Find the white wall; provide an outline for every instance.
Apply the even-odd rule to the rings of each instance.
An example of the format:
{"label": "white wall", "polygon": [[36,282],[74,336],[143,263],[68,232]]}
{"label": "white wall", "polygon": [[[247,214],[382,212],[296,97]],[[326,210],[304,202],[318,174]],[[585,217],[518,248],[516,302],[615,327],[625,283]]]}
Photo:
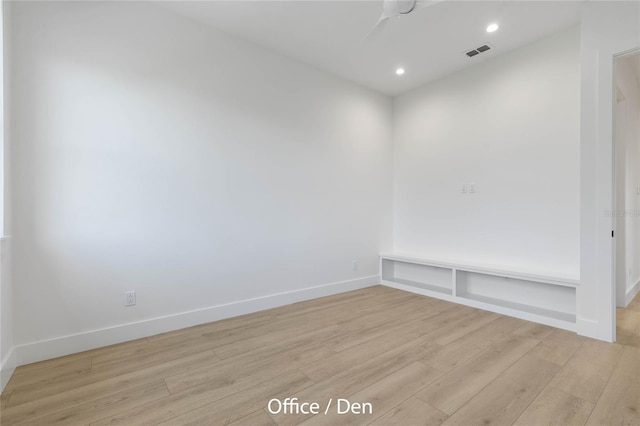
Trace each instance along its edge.
{"label": "white wall", "polygon": [[[15,338],[20,363],[28,362],[251,310],[378,283],[378,252],[391,246],[391,100],[145,3],[105,2],[19,3],[13,5],[13,81],[12,130]],[[342,282],[333,286],[207,311],[210,307]],[[137,307],[124,308],[124,291],[137,290]],[[136,322],[187,312],[191,313],[146,324]],[[358,271],[351,270],[353,259],[360,261]]]}
{"label": "white wall", "polygon": [[640,136],[640,87],[638,80],[637,70],[633,67],[633,61],[637,61],[637,55],[633,55],[617,59],[615,68],[616,78],[616,86],[622,96],[617,105],[616,139],[621,144],[616,147],[621,158],[617,165],[617,171],[620,175],[619,189],[625,192],[619,195],[618,200],[623,202],[622,206],[618,207],[618,231],[623,224],[624,235],[619,235],[619,240],[624,241],[624,248],[619,257],[624,258],[624,269],[619,276],[619,281],[621,297],[618,302],[618,306],[626,306],[640,289],[640,192]]}
{"label": "white wall", "polygon": [[[502,266],[561,276],[578,277],[579,270],[579,29],[573,28],[536,42],[522,49],[493,58],[397,98],[394,105],[394,247],[396,251],[418,254],[428,257]],[[477,193],[461,194],[462,183],[475,183]]]}

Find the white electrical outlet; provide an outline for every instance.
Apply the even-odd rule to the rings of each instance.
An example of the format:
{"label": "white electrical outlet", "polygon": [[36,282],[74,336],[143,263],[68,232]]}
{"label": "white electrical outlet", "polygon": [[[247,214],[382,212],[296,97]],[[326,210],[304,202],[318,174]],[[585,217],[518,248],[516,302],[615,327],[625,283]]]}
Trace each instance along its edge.
{"label": "white electrical outlet", "polygon": [[357,271],[359,266],[357,260],[353,260],[352,263],[352,269],[353,271]]}
{"label": "white electrical outlet", "polygon": [[125,306],[132,306],[136,305],[136,292],[134,291],[127,291],[129,292],[125,292]]}
{"label": "white electrical outlet", "polygon": [[466,193],[468,192],[467,188],[467,184],[462,184],[461,189],[461,193]]}
{"label": "white electrical outlet", "polygon": [[468,184],[468,192],[470,193],[474,193],[476,192],[476,188],[475,183],[472,183]]}

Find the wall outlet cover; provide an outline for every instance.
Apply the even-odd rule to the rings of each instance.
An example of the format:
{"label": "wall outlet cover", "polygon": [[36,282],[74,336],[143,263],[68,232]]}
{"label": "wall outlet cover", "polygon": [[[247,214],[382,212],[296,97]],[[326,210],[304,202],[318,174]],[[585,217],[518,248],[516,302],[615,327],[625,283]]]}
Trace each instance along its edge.
{"label": "wall outlet cover", "polygon": [[125,306],[132,306],[136,305],[136,292],[134,291],[127,291],[129,292],[125,292]]}

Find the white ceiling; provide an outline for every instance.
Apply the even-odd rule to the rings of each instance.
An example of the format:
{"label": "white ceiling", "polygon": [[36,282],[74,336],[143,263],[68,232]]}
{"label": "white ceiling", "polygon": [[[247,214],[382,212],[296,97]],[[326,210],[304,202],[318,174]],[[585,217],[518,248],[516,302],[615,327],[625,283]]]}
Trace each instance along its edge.
{"label": "white ceiling", "polygon": [[[394,19],[372,40],[363,40],[380,15],[383,1],[198,1],[160,2],[163,7],[243,39],[260,45],[323,70],[389,95],[396,95],[501,53],[526,45],[532,41],[579,23],[580,1],[466,1],[448,0]],[[494,49],[472,59],[467,58],[463,53],[486,43],[490,44]],[[498,22],[501,28],[491,35],[484,30],[490,22]],[[394,72],[399,65],[406,69],[405,75],[398,77]]]}

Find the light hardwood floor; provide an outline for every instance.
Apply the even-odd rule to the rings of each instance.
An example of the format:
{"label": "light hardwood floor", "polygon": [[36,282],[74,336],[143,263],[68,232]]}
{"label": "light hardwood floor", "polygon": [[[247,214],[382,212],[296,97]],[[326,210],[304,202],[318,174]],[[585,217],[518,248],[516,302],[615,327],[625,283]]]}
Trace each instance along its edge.
{"label": "light hardwood floor", "polygon": [[[0,400],[2,425],[25,424],[105,425],[110,424],[144,425],[151,424],[314,425],[370,424],[379,425],[640,425],[640,296],[627,309],[618,311],[619,343],[607,344],[553,328],[383,287],[378,286],[252,314],[17,368]],[[268,414],[267,407],[270,398],[296,397],[302,402],[318,402],[323,410],[331,397],[334,403],[326,415]],[[372,403],[373,414],[336,414],[335,399]]]}

